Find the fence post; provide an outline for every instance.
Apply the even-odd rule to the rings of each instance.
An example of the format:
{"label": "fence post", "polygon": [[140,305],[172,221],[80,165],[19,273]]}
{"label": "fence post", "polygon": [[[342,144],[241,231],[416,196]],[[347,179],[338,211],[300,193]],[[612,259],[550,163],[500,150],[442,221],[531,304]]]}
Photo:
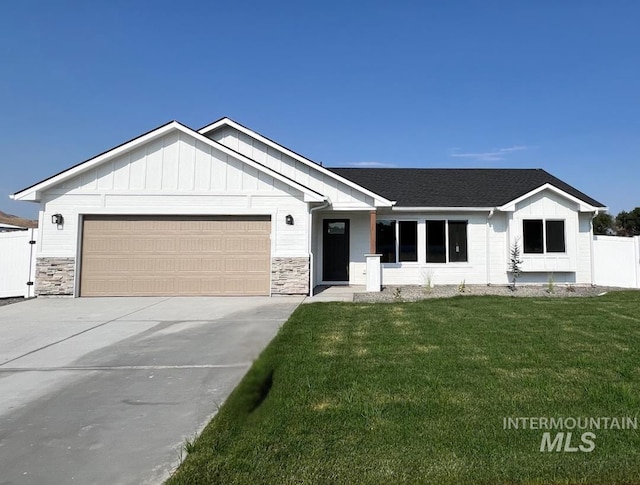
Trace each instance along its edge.
{"label": "fence post", "polygon": [[25,294],[25,298],[29,298],[35,296],[35,262],[37,229],[28,229],[29,235],[27,243],[29,244],[29,261],[27,278]]}
{"label": "fence post", "polygon": [[634,240],[635,262],[635,274],[636,278],[635,285],[636,288],[640,288],[640,236],[634,236]]}

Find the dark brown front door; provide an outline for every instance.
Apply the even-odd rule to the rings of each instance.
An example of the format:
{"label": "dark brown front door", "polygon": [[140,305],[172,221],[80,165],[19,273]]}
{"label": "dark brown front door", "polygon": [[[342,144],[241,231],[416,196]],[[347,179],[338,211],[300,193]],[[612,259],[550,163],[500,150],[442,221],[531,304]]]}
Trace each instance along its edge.
{"label": "dark brown front door", "polygon": [[333,219],[323,221],[323,281],[349,281],[349,219]]}

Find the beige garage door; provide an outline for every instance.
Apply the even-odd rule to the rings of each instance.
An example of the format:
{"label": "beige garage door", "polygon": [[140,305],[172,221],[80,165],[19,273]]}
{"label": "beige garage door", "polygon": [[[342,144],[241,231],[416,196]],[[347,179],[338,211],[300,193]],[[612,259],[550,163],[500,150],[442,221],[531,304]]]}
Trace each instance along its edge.
{"label": "beige garage door", "polygon": [[160,296],[235,295],[270,295],[270,221],[268,217],[206,217],[84,216],[83,228],[80,296]]}

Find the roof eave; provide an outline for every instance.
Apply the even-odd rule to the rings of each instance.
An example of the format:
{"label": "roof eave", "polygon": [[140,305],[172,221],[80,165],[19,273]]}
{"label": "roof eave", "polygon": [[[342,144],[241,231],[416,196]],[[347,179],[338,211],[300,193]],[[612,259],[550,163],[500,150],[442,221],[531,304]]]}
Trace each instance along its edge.
{"label": "roof eave", "polygon": [[455,211],[460,212],[489,212],[496,209],[493,207],[477,207],[469,206],[465,207],[455,206],[395,206],[391,208],[394,211],[417,212],[451,212]]}

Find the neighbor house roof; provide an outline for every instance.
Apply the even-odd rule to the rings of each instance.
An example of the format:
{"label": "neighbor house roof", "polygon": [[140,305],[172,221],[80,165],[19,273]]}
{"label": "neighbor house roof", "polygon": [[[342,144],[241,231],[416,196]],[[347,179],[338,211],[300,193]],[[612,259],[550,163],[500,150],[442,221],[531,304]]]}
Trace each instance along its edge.
{"label": "neighbor house roof", "polygon": [[443,169],[409,168],[330,168],[333,172],[358,184],[390,200],[395,200],[398,207],[499,207],[548,184],[594,207],[605,207],[601,203],[541,169]]}

